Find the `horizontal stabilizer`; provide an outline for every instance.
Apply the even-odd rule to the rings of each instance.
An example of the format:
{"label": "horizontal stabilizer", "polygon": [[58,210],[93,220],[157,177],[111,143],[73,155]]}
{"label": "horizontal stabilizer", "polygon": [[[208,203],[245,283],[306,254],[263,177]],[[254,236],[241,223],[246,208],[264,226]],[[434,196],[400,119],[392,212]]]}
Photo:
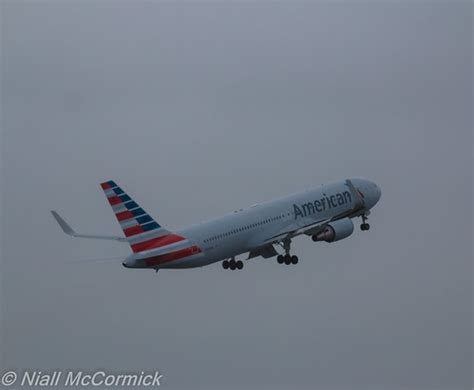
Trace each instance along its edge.
{"label": "horizontal stabilizer", "polygon": [[97,239],[114,240],[124,242],[128,241],[123,237],[112,236],[100,235],[90,235],[80,234],[76,233],[66,221],[55,211],[51,209],[51,213],[56,221],[59,225],[65,234],[74,237],[86,238]]}

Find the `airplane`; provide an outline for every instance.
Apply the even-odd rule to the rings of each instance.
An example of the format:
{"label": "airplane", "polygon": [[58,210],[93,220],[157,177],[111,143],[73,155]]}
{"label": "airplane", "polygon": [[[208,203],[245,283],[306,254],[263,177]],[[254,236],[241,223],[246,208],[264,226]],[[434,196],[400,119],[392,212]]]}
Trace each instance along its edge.
{"label": "airplane", "polygon": [[125,237],[83,234],[76,233],[56,211],[50,211],[61,228],[68,235],[74,237],[111,240],[128,243],[132,252],[121,264],[127,268],[153,269],[157,272],[161,269],[183,269],[201,267],[221,261],[223,269],[240,270],[245,266],[242,260],[237,261],[235,257],[246,254],[246,261],[260,256],[266,259],[275,257],[279,264],[297,264],[299,260],[296,255],[291,255],[291,244],[294,237],[301,235],[310,236],[314,242],[324,241],[330,243],[336,242],[350,236],[354,230],[353,218],[361,217],[362,221],[360,228],[363,232],[369,230],[368,216],[381,197],[381,190],[374,182],[361,178],[351,178],[272,200],[235,211],[221,217],[173,231],[167,230],[156,221],[112,180],[100,184],[115,215],[124,233]]}

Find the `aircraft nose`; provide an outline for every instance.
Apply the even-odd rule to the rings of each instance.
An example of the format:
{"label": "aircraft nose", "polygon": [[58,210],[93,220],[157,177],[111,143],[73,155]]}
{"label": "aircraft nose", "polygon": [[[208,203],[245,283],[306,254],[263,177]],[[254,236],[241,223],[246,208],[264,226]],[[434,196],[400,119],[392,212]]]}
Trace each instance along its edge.
{"label": "aircraft nose", "polygon": [[376,183],[375,186],[375,194],[377,202],[380,200],[382,192],[380,188]]}
{"label": "aircraft nose", "polygon": [[128,268],[127,262],[125,261],[122,262],[123,267]]}

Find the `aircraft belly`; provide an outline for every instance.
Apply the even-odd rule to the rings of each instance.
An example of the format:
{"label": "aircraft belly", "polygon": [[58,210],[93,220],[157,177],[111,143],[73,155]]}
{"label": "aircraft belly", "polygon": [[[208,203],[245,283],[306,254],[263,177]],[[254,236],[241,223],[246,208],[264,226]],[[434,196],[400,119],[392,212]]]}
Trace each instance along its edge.
{"label": "aircraft belly", "polygon": [[212,263],[217,261],[209,257],[204,254],[199,255],[190,257],[191,258],[185,258],[160,265],[159,268],[168,269],[188,268],[192,268],[201,267]]}

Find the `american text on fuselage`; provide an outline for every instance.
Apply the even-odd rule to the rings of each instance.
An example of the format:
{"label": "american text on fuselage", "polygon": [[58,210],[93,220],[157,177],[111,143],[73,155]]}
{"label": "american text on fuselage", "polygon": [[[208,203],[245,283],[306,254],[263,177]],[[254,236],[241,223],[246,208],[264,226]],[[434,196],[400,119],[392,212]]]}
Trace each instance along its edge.
{"label": "american text on fuselage", "polygon": [[331,195],[327,195],[323,192],[323,197],[312,202],[308,202],[300,205],[293,204],[294,218],[296,219],[309,216],[317,212],[321,212],[326,210],[347,204],[350,204],[352,201],[352,197],[349,191],[344,191]]}

